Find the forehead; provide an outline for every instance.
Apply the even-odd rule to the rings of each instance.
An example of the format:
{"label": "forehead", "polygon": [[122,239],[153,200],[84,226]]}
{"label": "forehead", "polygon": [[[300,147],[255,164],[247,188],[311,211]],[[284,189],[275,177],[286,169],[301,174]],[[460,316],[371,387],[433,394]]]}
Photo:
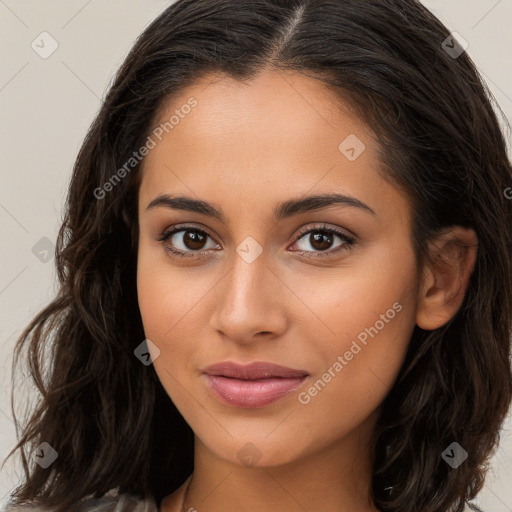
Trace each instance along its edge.
{"label": "forehead", "polygon": [[140,196],[146,204],[157,194],[175,192],[211,199],[214,195],[216,204],[232,202],[233,208],[265,201],[273,202],[310,193],[345,193],[357,197],[377,210],[387,203],[407,214],[407,199],[379,175],[380,164],[378,148],[372,132],[356,114],[353,109],[321,81],[298,73],[266,70],[247,81],[239,81],[224,75],[208,75],[162,104],[153,127],[168,125],[159,139],[155,138],[156,145],[145,158],[141,167],[143,172]]}
{"label": "forehead", "polygon": [[[368,142],[372,143],[369,129],[357,116],[348,102],[344,101],[321,81],[294,71],[264,70],[252,78],[242,81],[219,73],[207,75],[186,88],[163,103],[153,124],[157,126],[169,120],[173,113],[182,109],[193,96],[198,104],[172,128],[176,143],[184,143],[193,132],[195,146],[201,142],[210,142],[214,136],[217,143],[229,145],[231,137],[246,138],[256,149],[270,143],[297,142],[291,155],[300,153],[300,142],[311,142],[330,134],[325,145],[337,142],[340,135],[353,133]],[[310,143],[308,150],[317,153]]]}

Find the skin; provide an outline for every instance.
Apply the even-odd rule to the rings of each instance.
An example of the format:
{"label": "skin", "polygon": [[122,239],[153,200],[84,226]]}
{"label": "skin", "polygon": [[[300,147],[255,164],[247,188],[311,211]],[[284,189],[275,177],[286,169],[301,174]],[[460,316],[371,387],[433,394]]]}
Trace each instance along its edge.
{"label": "skin", "polygon": [[[431,248],[441,263],[419,269],[413,252],[410,231],[411,208],[407,197],[379,176],[378,148],[368,127],[321,82],[298,73],[265,70],[245,84],[224,76],[209,76],[187,88],[164,106],[154,127],[193,97],[199,102],[144,158],[139,198],[138,298],[146,336],[161,350],[153,365],[163,386],[195,433],[195,467],[183,510],[215,511],[317,511],[319,496],[324,511],[377,511],[368,499],[372,464],[371,438],[381,403],[391,388],[402,365],[414,325],[433,330],[447,322],[459,309],[476,256],[476,237],[472,231],[454,227]],[[271,404],[258,409],[244,409],[222,404],[210,391],[200,370],[225,360],[240,362],[267,361],[309,372],[309,378],[299,389]],[[368,205],[376,214],[352,206],[333,205],[276,221],[271,217],[276,203],[309,195],[335,192],[352,196]],[[298,400],[350,347],[359,334],[374,325],[397,302],[402,309],[353,357],[307,405]],[[149,203],[160,194],[180,194],[212,203],[225,214],[225,222],[207,215],[160,206],[147,210]],[[325,224],[355,236],[356,242],[348,249],[338,250],[344,242],[335,234],[323,252],[307,233],[297,240],[300,228],[320,228]],[[209,233],[202,244],[192,245],[183,230],[164,242],[157,240],[166,229],[181,222]],[[353,133],[367,148],[352,162],[337,147]],[[250,235],[263,251],[249,264],[235,250]],[[163,500],[162,512],[178,510],[181,493],[177,491]],[[253,467],[245,464],[237,454],[248,442],[257,461]],[[166,245],[188,252],[192,257],[174,257],[165,250]],[[474,245],[467,251],[452,243],[457,240]],[[196,256],[193,252],[207,251],[207,257]],[[297,251],[310,251],[311,259]]]}

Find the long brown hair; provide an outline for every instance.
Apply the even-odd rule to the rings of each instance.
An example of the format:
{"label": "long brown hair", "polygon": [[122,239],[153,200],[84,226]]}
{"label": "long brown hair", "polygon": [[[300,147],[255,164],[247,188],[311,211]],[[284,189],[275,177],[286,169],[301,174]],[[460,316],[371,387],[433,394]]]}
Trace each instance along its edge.
{"label": "long brown hair", "polygon": [[[247,81],[264,67],[294,70],[319,79],[350,102],[379,139],[386,179],[406,191],[414,206],[413,241],[419,263],[428,261],[427,243],[445,227],[458,225],[474,229],[479,241],[477,260],[463,304],[451,321],[433,332],[415,328],[402,369],[384,403],[374,439],[375,455],[372,479],[372,499],[380,510],[396,512],[459,512],[482,488],[489,459],[498,444],[500,429],[511,402],[510,340],[512,317],[512,202],[503,191],[512,186],[512,172],[504,137],[494,107],[499,108],[466,51],[455,57],[450,31],[417,0],[179,0],[164,11],[139,37],[118,73],[78,154],[67,198],[65,216],[56,247],[56,265],[60,286],[57,297],[33,319],[17,341],[13,363],[15,369],[23,358],[41,396],[23,427],[16,448],[22,457],[25,478],[13,495],[14,502],[35,501],[58,512],[74,511],[77,503],[88,494],[97,497],[114,488],[159,502],[178,487],[193,470],[193,438],[191,430],[165,392],[152,366],[142,366],[133,351],[145,338],[137,301],[136,278],[138,232],[137,207],[139,164],[126,168],[121,181],[104,186],[146,141],[156,112],[165,100],[210,71]],[[57,459],[45,470],[29,457],[41,442],[48,442],[58,453]],[[454,470],[440,456],[455,441],[469,454],[467,460]]]}

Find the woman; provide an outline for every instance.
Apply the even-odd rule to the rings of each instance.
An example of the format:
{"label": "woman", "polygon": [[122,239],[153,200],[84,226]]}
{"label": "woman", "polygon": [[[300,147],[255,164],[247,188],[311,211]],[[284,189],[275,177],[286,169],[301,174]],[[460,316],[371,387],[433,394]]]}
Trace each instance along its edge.
{"label": "woman", "polygon": [[[416,1],[178,0],[143,32],[120,70],[78,156],[56,254],[61,289],[57,298],[32,321],[18,341],[16,359],[27,344],[29,361],[43,398],[23,430],[18,446],[27,476],[13,494],[11,510],[93,511],[207,511],[297,510],[425,512],[462,511],[483,487],[487,460],[494,450],[511,400],[510,339],[512,312],[511,222],[512,202],[504,194],[512,179],[505,141],[484,84],[462,46],[430,12]],[[52,373],[45,375],[42,348],[51,348]]]}

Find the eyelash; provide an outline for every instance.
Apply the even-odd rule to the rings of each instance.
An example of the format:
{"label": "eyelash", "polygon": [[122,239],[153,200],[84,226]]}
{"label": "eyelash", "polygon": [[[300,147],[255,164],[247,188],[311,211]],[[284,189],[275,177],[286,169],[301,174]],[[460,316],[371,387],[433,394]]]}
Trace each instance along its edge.
{"label": "eyelash", "polygon": [[[338,235],[344,243],[333,250],[317,252],[309,251],[294,251],[303,256],[309,258],[314,258],[329,257],[339,252],[351,250],[356,241],[355,239],[337,228],[330,227],[325,224],[319,227],[307,228],[302,228],[299,232],[293,243],[294,244],[306,235],[315,232],[321,232]],[[157,241],[163,244],[166,251],[175,257],[205,257],[209,250],[203,251],[184,251],[173,249],[170,245],[166,245],[165,242],[176,233],[180,232],[195,231],[214,239],[207,231],[188,225],[177,225],[165,231],[157,238]]]}

